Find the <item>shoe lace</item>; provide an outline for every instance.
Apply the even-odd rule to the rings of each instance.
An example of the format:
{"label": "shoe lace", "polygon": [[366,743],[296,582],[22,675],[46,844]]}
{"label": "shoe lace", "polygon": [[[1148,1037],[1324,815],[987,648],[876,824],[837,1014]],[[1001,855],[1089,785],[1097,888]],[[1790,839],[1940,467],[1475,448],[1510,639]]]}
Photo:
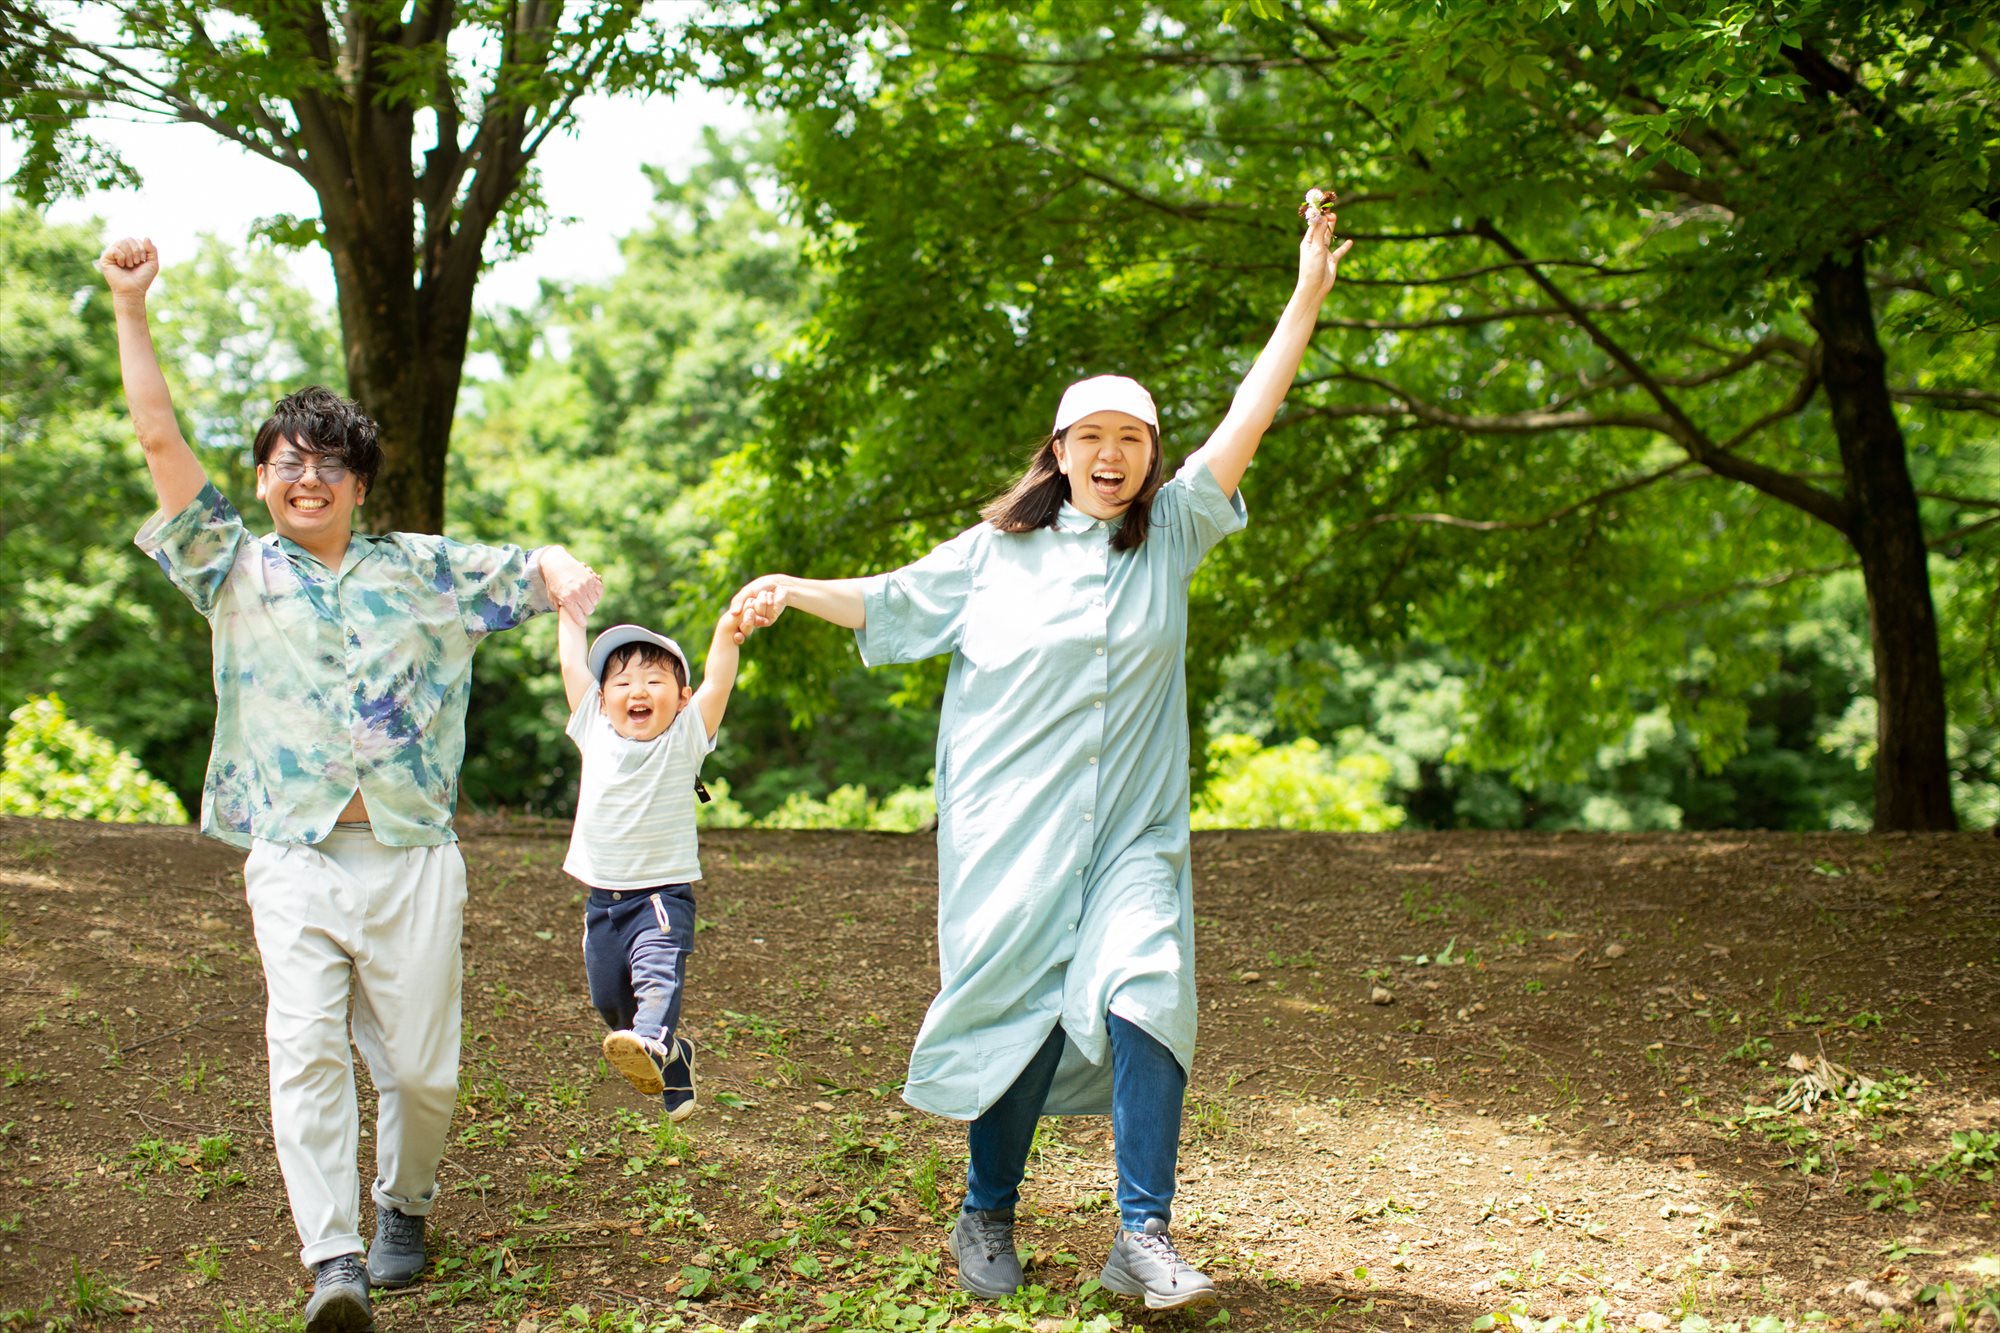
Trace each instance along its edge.
{"label": "shoe lace", "polygon": [[379,1211],[377,1222],[378,1234],[390,1244],[400,1247],[414,1243],[422,1234],[424,1223],[421,1217],[403,1214],[398,1210],[385,1208]]}
{"label": "shoe lace", "polygon": [[316,1272],[315,1287],[359,1283],[364,1280],[364,1269],[361,1257],[355,1254],[346,1254],[326,1261]]}
{"label": "shoe lace", "polygon": [[1168,1233],[1163,1232],[1151,1233],[1150,1232],[1128,1233],[1141,1248],[1168,1266],[1170,1276],[1176,1268],[1193,1267],[1179,1255]]}
{"label": "shoe lace", "polygon": [[1012,1248],[1012,1226],[1010,1221],[974,1214],[970,1216],[975,1239],[989,1262]]}

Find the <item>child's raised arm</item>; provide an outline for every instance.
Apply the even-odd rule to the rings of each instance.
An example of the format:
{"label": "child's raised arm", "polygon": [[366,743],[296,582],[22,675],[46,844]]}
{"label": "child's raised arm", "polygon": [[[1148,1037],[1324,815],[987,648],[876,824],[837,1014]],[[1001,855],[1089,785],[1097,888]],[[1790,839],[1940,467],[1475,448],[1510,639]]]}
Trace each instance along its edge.
{"label": "child's raised arm", "polygon": [[124,239],[106,249],[97,265],[112,293],[123,383],[128,406],[151,474],[161,511],[170,516],[188,507],[206,483],[205,472],[180,431],[169,390],[154,349],[147,316],[146,293],[160,266],[158,253],[151,240]]}
{"label": "child's raised arm", "polygon": [[587,657],[587,621],[584,614],[567,605],[560,605],[558,616],[559,660],[569,708],[573,712],[596,684],[589,675]]}
{"label": "child's raised arm", "polygon": [[702,682],[692,701],[698,707],[709,738],[717,734],[738,674],[740,655],[738,640],[741,630],[739,611],[728,610],[719,618],[705,660]]}

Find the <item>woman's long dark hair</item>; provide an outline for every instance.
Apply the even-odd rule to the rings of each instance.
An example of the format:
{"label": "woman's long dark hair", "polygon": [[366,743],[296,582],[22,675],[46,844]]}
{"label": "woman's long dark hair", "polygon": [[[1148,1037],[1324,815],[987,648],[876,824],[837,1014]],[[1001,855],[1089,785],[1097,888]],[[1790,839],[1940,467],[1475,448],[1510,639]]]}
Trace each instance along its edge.
{"label": "woman's long dark hair", "polygon": [[[1064,501],[1069,498],[1069,482],[1055,458],[1055,446],[1063,441],[1067,431],[1051,434],[1037,449],[1023,475],[1011,488],[987,504],[981,511],[982,518],[1003,532],[1021,533],[1053,525]],[[1110,543],[1114,550],[1124,551],[1138,548],[1146,538],[1149,528],[1151,501],[1163,482],[1163,462],[1157,427],[1148,426],[1152,458],[1139,495],[1132,501]]]}

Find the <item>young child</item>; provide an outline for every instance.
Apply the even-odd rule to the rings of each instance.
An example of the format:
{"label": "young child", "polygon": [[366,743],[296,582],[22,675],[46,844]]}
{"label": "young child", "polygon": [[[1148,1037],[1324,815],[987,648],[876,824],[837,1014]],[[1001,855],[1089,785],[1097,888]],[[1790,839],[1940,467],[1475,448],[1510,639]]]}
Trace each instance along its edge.
{"label": "young child", "polygon": [[571,715],[566,731],[582,752],[582,768],[576,817],[564,870],[589,887],[583,948],[591,1002],[612,1029],[602,1044],[606,1061],[644,1095],[660,1095],[667,1118],[679,1122],[697,1109],[692,1043],[676,1034],[684,990],[686,957],[694,945],[696,910],[691,883],[701,878],[696,831],[699,770],[714,743],[738,671],[740,626],[736,614],[725,614],[716,625],[699,690],[691,688],[688,659],[675,641],[636,625],[617,625],[603,632],[586,652],[584,616],[565,610],[559,621],[559,658]]}

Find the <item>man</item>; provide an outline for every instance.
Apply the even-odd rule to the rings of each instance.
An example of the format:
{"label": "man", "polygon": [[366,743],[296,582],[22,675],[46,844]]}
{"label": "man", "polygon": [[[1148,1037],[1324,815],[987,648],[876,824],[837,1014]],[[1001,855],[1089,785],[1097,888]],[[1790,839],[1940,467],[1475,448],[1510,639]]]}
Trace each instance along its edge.
{"label": "man", "polygon": [[[372,1326],[368,1287],[412,1282],[425,1264],[424,1231],[457,1092],[465,872],[452,827],[474,648],[483,637],[559,605],[588,614],[602,581],[560,547],[474,546],[431,535],[355,533],[352,524],[382,461],[374,424],[352,403],[317,385],[283,398],[254,438],[258,493],[276,532],[257,538],[211,483],[180,431],[147,324],[146,293],[160,265],[152,242],[126,239],[109,247],[98,265],[112,291],[125,393],[161,506],[136,539],[212,624],[218,719],[202,800],[202,831],[248,850],[244,879],[268,994],[267,1036],[275,1146],[315,1291],[305,1311],[308,1333],[349,1333]],[[375,1237],[363,1267],[359,1232],[358,1117],[346,1015],[352,995],[353,1033],[379,1093]]]}

